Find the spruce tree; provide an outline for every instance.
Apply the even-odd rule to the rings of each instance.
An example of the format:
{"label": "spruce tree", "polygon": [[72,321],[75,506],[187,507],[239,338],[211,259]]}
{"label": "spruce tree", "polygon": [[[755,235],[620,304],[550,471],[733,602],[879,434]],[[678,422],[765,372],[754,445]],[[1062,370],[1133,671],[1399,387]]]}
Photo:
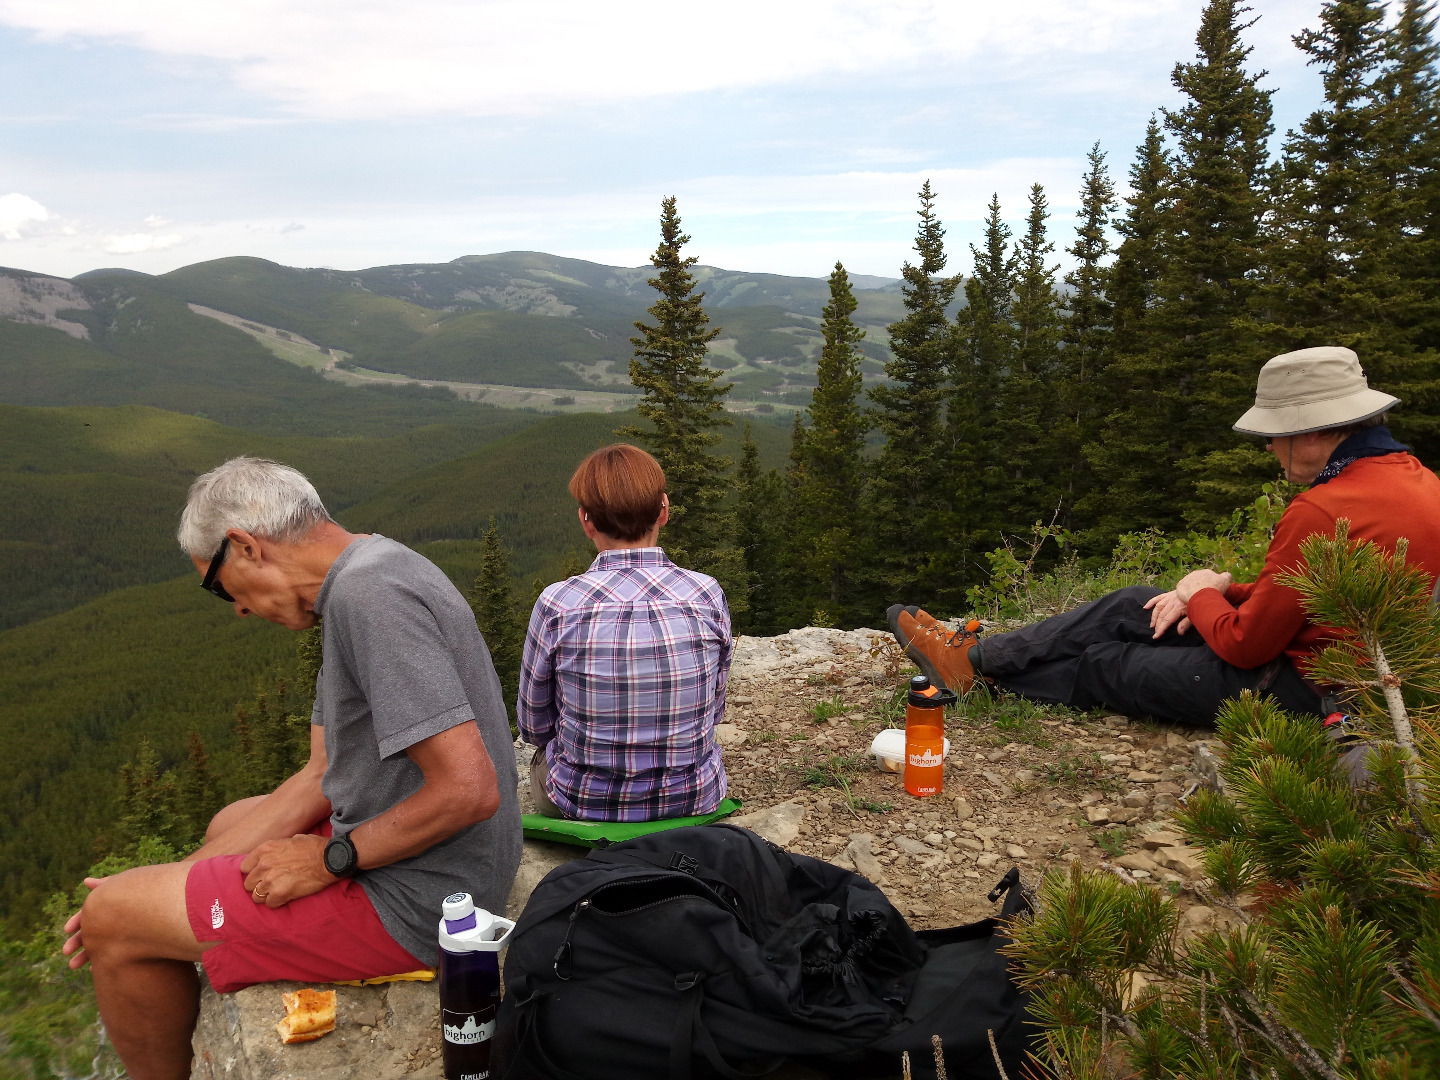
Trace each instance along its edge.
{"label": "spruce tree", "polygon": [[1235,0],[1210,0],[1202,15],[1196,62],[1177,65],[1171,79],[1188,100],[1181,109],[1165,112],[1165,123],[1176,146],[1160,240],[1154,296],[1140,320],[1138,340],[1119,358],[1123,395],[1108,427],[1104,481],[1110,489],[1111,528],[1121,532],[1154,525],[1170,528],[1207,522],[1231,509],[1275,470],[1260,449],[1231,432],[1231,425],[1252,401],[1256,374],[1269,352],[1242,324],[1255,294],[1264,257],[1261,223],[1266,210],[1266,141],[1271,132],[1270,94],[1244,66],[1250,50],[1242,41],[1247,9]]}
{"label": "spruce tree", "polygon": [[1409,407],[1396,412],[1397,428],[1419,448],[1440,450],[1440,427],[1433,415],[1440,398],[1440,369],[1424,328],[1437,322],[1433,240],[1426,240],[1426,191],[1435,185],[1435,54],[1430,21],[1419,4],[1406,3],[1394,28],[1386,30],[1384,5],[1377,0],[1333,0],[1322,8],[1319,27],[1296,35],[1295,43],[1322,72],[1325,100],[1288,139],[1277,176],[1270,279],[1263,293],[1255,327],[1275,352],[1326,344],[1350,346],[1357,352],[1373,385],[1397,394]]}
{"label": "spruce tree", "polygon": [[834,625],[850,625],[862,614],[851,586],[863,561],[858,513],[863,489],[865,426],[859,403],[862,386],[858,343],[865,335],[852,321],[857,305],[846,270],[838,261],[829,279],[829,303],[822,309],[823,342],[806,426],[797,425],[792,444],[793,514],[789,528],[794,553],[792,581],[799,617],[809,620],[817,608],[824,611]]}
{"label": "spruce tree", "polygon": [[732,489],[727,477],[731,460],[712,452],[722,437],[717,429],[731,425],[723,404],[732,384],[719,382],[723,372],[706,364],[708,345],[721,331],[710,327],[691,267],[698,260],[680,254],[690,237],[682,232],[674,196],[662,200],[661,239],[651,261],[658,273],[647,281],[661,296],[647,311],[655,323],[635,322],[641,336],[630,339],[636,350],[629,367],[631,382],[642,392],[637,411],[651,426],[621,428],[616,435],[646,444],[666,474],[671,516],[665,534],[665,548],[676,563],[714,575],[727,592],[732,612],[742,609],[747,591],[742,556],[733,544],[733,521],[722,505]]}
{"label": "spruce tree", "polygon": [[958,610],[965,587],[982,575],[983,555],[999,542],[1010,478],[1001,468],[1013,448],[1002,444],[999,420],[1006,377],[1014,368],[1016,338],[1011,316],[1016,290],[1017,255],[1010,249],[1011,231],[1003,222],[997,193],[989,202],[982,247],[970,246],[972,273],[963,286],[967,304],[957,312],[946,431],[947,463],[954,510],[948,533],[941,597],[949,611]]}
{"label": "spruce tree", "polygon": [[502,543],[494,516],[482,538],[482,559],[481,568],[467,597],[496,671],[513,722],[523,648],[528,619],[523,620],[517,611],[516,598],[512,587],[508,552]]}
{"label": "spruce tree", "polygon": [[1322,8],[1319,28],[1296,34],[1295,43],[1321,71],[1326,102],[1288,135],[1275,182],[1276,193],[1269,281],[1262,291],[1256,325],[1274,353],[1324,344],[1353,347],[1379,387],[1408,360],[1410,332],[1402,325],[1408,287],[1396,273],[1396,249],[1401,243],[1400,185],[1385,175],[1386,104],[1382,92],[1388,48],[1383,5],[1377,0],[1335,0]]}
{"label": "spruce tree", "polygon": [[1405,404],[1394,413],[1393,425],[1398,435],[1412,444],[1424,461],[1440,460],[1440,253],[1440,82],[1437,78],[1434,7],[1430,0],[1402,0],[1396,21],[1386,35],[1387,63],[1378,88],[1381,102],[1377,159],[1378,187],[1391,194],[1385,206],[1394,216],[1379,219],[1381,232],[1389,241],[1390,281],[1399,287],[1388,312],[1411,349],[1373,364],[1363,353],[1361,357],[1374,384],[1399,396]]}
{"label": "spruce tree", "polygon": [[1113,305],[1114,349],[1118,355],[1133,355],[1142,351],[1147,317],[1154,303],[1166,246],[1166,237],[1173,192],[1173,170],[1172,155],[1165,145],[1164,134],[1159,119],[1152,114],[1147,125],[1146,135],[1129,170],[1131,194],[1126,198],[1127,212],[1116,228],[1122,237],[1111,274],[1111,298]]}
{"label": "spruce tree", "polygon": [[177,817],[175,802],[175,778],[172,772],[162,772],[160,759],[149,737],[142,737],[135,758],[120,767],[121,792],[117,817],[117,831],[126,851],[132,851],[142,839],[150,838],[174,845],[184,825]]}
{"label": "spruce tree", "polygon": [[874,584],[881,587],[867,599],[872,610],[903,594],[933,596],[943,574],[937,574],[937,557],[946,547],[952,487],[946,469],[944,409],[954,342],[947,312],[961,279],[942,275],[948,261],[944,248],[944,229],[934,210],[935,196],[927,179],[920,192],[919,225],[914,247],[919,261],[903,264],[902,296],[907,315],[888,327],[892,357],[884,366],[891,383],[868,391],[877,407],[874,420],[886,438],[875,465],[869,514],[874,550]]}
{"label": "spruce tree", "polygon": [[1010,310],[1013,346],[996,413],[995,440],[1002,449],[1004,483],[996,494],[1003,527],[1010,532],[1023,532],[1039,520],[1050,521],[1061,504],[1063,460],[1057,427],[1061,418],[1058,395],[1059,344],[1062,330],[1059,298],[1054,287],[1058,265],[1048,262],[1055,246],[1047,237],[1048,204],[1042,185],[1035,183],[1030,190],[1026,230],[1014,250],[1014,297]]}
{"label": "spruce tree", "polygon": [[1147,125],[1146,135],[1129,170],[1130,188],[1125,216],[1116,226],[1122,238],[1109,274],[1112,308],[1110,356],[1096,387],[1103,409],[1097,421],[1098,432],[1081,443],[1084,465],[1091,478],[1090,489],[1077,500],[1078,541],[1090,556],[1109,553],[1122,533],[1145,527],[1136,521],[1129,494],[1121,481],[1131,467],[1131,458],[1143,449],[1124,439],[1126,415],[1143,408],[1152,375],[1146,360],[1150,348],[1164,348],[1164,342],[1153,342],[1149,316],[1156,302],[1156,290],[1167,247],[1173,189],[1173,165],[1158,118],[1152,115]]}
{"label": "spruce tree", "polygon": [[217,779],[213,772],[205,745],[198,733],[192,731],[189,735],[186,763],[177,772],[175,784],[175,803],[176,815],[185,833],[185,841],[196,841],[202,838],[211,818],[221,809],[223,803]]}
{"label": "spruce tree", "polygon": [[748,593],[738,615],[732,615],[736,632],[759,635],[773,634],[781,630],[782,611],[787,607],[784,566],[785,533],[797,525],[797,516],[786,504],[785,484],[776,470],[762,471],[748,420],[744,429],[740,460],[736,473],[736,541],[743,558]]}
{"label": "spruce tree", "polygon": [[1077,265],[1064,278],[1071,291],[1065,305],[1056,397],[1060,414],[1055,434],[1060,460],[1058,483],[1066,505],[1061,524],[1074,526],[1076,504],[1087,496],[1092,484],[1083,454],[1085,446],[1100,439],[1103,419],[1109,410],[1107,376],[1113,334],[1114,306],[1111,297],[1112,268],[1107,264],[1110,253],[1109,225],[1117,206],[1115,192],[1098,141],[1088,153],[1089,168],[1083,179],[1075,243],[1066,249]]}

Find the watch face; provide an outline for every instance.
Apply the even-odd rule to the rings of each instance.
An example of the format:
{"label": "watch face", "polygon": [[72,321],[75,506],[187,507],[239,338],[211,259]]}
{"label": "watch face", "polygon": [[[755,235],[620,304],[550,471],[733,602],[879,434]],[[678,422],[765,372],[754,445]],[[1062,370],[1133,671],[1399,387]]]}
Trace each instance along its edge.
{"label": "watch face", "polygon": [[343,839],[337,838],[327,844],[324,854],[324,860],[327,868],[332,874],[342,875],[349,869],[351,860],[351,848]]}

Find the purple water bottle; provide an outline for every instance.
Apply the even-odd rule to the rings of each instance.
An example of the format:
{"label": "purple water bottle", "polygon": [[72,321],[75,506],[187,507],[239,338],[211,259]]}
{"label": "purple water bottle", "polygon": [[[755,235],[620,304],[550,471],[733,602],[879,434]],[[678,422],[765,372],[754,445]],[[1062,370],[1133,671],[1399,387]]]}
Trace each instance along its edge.
{"label": "purple water bottle", "polygon": [[498,962],[498,953],[515,924],[474,906],[472,895],[458,892],[443,900],[443,914],[439,924],[440,981],[443,1069],[446,1080],[489,1080],[491,1041],[501,996]]}

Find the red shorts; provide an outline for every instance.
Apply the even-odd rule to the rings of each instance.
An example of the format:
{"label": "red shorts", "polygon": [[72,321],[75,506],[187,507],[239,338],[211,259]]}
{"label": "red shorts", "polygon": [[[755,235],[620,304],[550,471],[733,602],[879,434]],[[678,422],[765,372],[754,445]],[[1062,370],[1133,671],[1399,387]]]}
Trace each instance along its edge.
{"label": "red shorts", "polygon": [[[186,907],[191,928],[198,942],[221,942],[203,953],[202,962],[214,990],[226,994],[263,981],[291,980],[309,983],[370,978],[432,967],[408,954],[386,931],[361,885],[350,878],[274,909],[254,901],[244,887],[244,876],[239,869],[245,856],[228,855],[200,861],[192,865],[186,881]],[[315,832],[329,835],[329,822]]]}

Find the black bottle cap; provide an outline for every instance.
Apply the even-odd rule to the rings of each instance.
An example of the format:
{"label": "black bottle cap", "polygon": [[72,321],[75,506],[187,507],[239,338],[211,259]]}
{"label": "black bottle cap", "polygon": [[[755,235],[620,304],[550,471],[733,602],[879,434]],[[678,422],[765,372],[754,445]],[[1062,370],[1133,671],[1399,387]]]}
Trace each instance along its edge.
{"label": "black bottle cap", "polygon": [[909,705],[920,708],[941,708],[955,703],[958,699],[954,692],[943,686],[933,686],[924,674],[911,677],[907,698]]}

